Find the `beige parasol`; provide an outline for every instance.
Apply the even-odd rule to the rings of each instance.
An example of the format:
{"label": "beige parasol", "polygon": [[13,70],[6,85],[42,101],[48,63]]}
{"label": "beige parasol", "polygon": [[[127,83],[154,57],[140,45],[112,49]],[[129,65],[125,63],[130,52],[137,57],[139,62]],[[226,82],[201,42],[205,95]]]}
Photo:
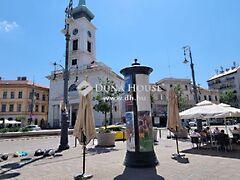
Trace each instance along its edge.
{"label": "beige parasol", "polygon": [[171,132],[175,133],[177,130],[178,132],[182,131],[183,128],[181,124],[181,120],[179,115],[178,102],[176,94],[173,89],[170,89],[168,96],[168,114],[167,127]]}
{"label": "beige parasol", "polygon": [[[92,93],[93,89],[89,83],[85,81],[84,81],[78,86],[78,90],[80,97],[80,102],[77,116],[76,123],[74,129],[73,134],[78,140],[80,144],[87,144],[93,139],[96,137],[95,124],[93,117],[92,97]],[[86,139],[83,138],[85,137]],[[85,139],[85,143],[84,141]]]}

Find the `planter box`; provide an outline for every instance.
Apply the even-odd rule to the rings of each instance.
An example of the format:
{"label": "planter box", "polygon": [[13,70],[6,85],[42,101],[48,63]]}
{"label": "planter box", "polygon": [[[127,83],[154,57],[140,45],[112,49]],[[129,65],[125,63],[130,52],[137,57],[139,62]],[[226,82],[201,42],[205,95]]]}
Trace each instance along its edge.
{"label": "planter box", "polygon": [[97,136],[98,142],[98,146],[105,147],[114,147],[115,145],[115,133],[98,133]]}

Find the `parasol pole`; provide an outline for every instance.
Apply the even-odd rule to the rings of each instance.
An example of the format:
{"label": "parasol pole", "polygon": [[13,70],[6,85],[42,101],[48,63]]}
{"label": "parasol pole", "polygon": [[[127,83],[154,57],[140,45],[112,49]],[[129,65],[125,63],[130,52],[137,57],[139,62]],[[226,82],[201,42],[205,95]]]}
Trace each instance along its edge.
{"label": "parasol pole", "polygon": [[[84,132],[83,134],[83,176],[85,173],[86,163],[85,159],[86,161],[86,137]],[[84,118],[84,122],[86,128],[86,115],[87,111],[86,113],[87,108],[85,106],[85,110],[84,115],[85,113]]]}
{"label": "parasol pole", "polygon": [[212,135],[211,126],[210,119],[208,117],[208,123],[210,131],[210,137],[211,147],[213,147],[213,139]]}
{"label": "parasol pole", "polygon": [[[82,134],[83,140],[82,138],[83,142],[83,162],[82,166],[83,164],[83,169],[82,174],[74,177],[75,180],[91,179],[93,176],[93,175],[84,174],[86,173],[86,136],[84,132],[83,131],[82,129]],[[86,117],[87,109],[85,105],[85,108],[84,113],[85,113],[84,118],[84,122],[86,125]]]}
{"label": "parasol pole", "polygon": [[177,151],[177,155],[180,155],[179,150],[178,137],[178,126],[176,126],[176,136],[175,134],[176,143]]}
{"label": "parasol pole", "polygon": [[224,117],[224,125],[225,123],[226,134],[228,134],[228,129],[226,121],[226,117]]}

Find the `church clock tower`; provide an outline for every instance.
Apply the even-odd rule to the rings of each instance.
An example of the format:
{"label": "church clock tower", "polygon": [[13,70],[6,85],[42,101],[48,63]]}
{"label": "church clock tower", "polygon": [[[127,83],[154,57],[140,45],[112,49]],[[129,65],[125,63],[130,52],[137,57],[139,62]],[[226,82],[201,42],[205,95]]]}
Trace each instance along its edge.
{"label": "church clock tower", "polygon": [[95,38],[96,27],[90,22],[94,19],[94,14],[87,8],[85,0],[79,0],[79,2],[78,6],[72,9],[72,19],[69,23],[69,32],[71,36],[70,42],[69,63],[70,67],[72,66],[76,66],[80,67],[86,65],[88,65],[94,61],[96,61],[96,36]]}

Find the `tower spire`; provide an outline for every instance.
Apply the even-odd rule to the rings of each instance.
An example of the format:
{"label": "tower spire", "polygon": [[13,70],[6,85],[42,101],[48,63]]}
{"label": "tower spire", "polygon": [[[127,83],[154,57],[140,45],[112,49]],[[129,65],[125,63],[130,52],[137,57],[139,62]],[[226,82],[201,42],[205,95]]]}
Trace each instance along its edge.
{"label": "tower spire", "polygon": [[79,0],[79,3],[77,7],[73,8],[72,13],[72,15],[73,19],[77,19],[83,17],[87,18],[88,21],[90,21],[94,18],[94,14],[87,8],[86,4],[86,0]]}
{"label": "tower spire", "polygon": [[86,5],[86,1],[84,0],[79,0],[79,2],[78,6]]}

